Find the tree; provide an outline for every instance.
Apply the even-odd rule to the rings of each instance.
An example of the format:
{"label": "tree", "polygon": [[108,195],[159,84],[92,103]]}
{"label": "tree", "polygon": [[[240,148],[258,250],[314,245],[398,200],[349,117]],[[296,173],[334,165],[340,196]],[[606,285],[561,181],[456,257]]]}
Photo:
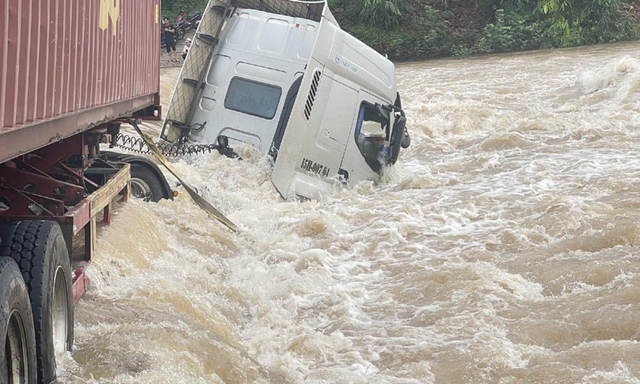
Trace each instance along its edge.
{"label": "tree", "polygon": [[388,30],[392,29],[398,26],[402,16],[402,10],[406,10],[407,6],[404,0],[365,0],[360,16],[365,23],[378,26]]}
{"label": "tree", "polygon": [[549,18],[550,24],[549,31],[559,37],[559,45],[573,45],[616,41],[630,36],[634,33],[632,21],[629,16],[623,9],[624,4],[622,0],[540,0],[539,9]]}

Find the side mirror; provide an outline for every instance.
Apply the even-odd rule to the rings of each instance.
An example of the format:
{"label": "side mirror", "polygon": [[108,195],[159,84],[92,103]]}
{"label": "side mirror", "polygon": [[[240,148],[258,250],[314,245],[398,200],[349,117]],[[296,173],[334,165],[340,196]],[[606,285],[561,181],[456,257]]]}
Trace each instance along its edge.
{"label": "side mirror", "polygon": [[393,128],[392,135],[390,143],[390,153],[388,161],[388,164],[395,164],[398,158],[401,146],[404,148],[403,144],[408,136],[405,134],[406,122],[406,117],[401,115],[396,119]]}

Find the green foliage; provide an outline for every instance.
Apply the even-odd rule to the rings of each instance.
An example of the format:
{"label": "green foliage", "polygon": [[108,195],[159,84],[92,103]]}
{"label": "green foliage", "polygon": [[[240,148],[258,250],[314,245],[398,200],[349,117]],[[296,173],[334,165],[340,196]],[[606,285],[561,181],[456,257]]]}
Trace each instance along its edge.
{"label": "green foliage", "polygon": [[419,36],[408,31],[398,30],[387,31],[378,26],[373,26],[365,24],[358,24],[351,32],[357,38],[377,51],[390,57],[395,58],[408,59],[412,56],[406,54],[411,53],[407,42]]}
{"label": "green foliage", "polygon": [[417,41],[416,49],[426,55],[433,57],[442,56],[448,54],[452,46],[452,37],[449,24],[443,17],[442,13],[438,11],[430,5],[425,5],[423,16],[418,18],[419,23],[423,26],[425,31],[421,39]]}
{"label": "green foliage", "polygon": [[452,35],[452,46],[450,54],[454,57],[459,58],[466,57],[474,53],[474,47],[479,38],[479,32],[473,29],[469,28],[465,28],[454,31]]}
{"label": "green foliage", "polygon": [[476,8],[482,12],[487,16],[488,21],[495,21],[496,15],[496,10],[501,9],[507,12],[514,12],[523,15],[528,15],[533,14],[538,7],[538,0],[476,0]]}
{"label": "green foliage", "polygon": [[168,18],[172,21],[178,16],[181,10],[184,10],[185,14],[188,14],[192,12],[197,10],[204,11],[208,3],[208,0],[162,0],[162,18]]}
{"label": "green foliage", "polygon": [[329,4],[330,9],[336,9],[334,8],[345,6],[347,2],[346,0],[327,0],[328,6]]}
{"label": "green foliage", "polygon": [[368,24],[374,26],[379,26],[387,30],[391,30],[399,25],[402,15],[402,11],[407,9],[407,6],[404,0],[365,0],[360,16],[363,21]]}
{"label": "green foliage", "polygon": [[629,14],[623,8],[624,4],[622,0],[540,0],[539,8],[549,21],[547,37],[553,46],[569,46],[618,41],[624,39],[634,38],[636,34],[634,30],[633,21]]}
{"label": "green foliage", "polygon": [[[620,41],[637,38],[637,24],[625,9],[625,5],[634,4],[636,0],[483,0],[467,1],[433,0],[428,1],[416,0],[326,0],[342,27],[364,42],[393,60],[423,59],[446,56],[464,57],[472,54],[515,51]],[[182,9],[187,13],[205,8],[209,0],[162,0],[162,15],[173,20]],[[469,5],[476,9],[464,11]]]}
{"label": "green foliage", "polygon": [[485,53],[496,52],[503,52],[536,49],[543,45],[543,23],[523,13],[519,13],[515,11],[506,11],[503,9],[497,9],[494,11],[495,21],[486,25],[483,29],[481,37],[476,46],[476,51]]}
{"label": "green foliage", "polygon": [[483,27],[482,36],[475,46],[476,52],[502,52],[535,49],[546,47],[563,47],[606,42],[612,42],[635,37],[634,24],[632,19],[623,9],[623,0],[518,0],[514,1],[500,0],[478,0],[478,6],[485,7],[492,4],[495,8],[490,13],[492,20]]}
{"label": "green foliage", "polygon": [[432,58],[450,55],[453,47],[453,41],[448,22],[444,20],[441,13],[427,4],[421,17],[414,17],[413,24],[417,28],[407,29],[386,30],[380,26],[376,26],[359,24],[350,32],[356,37],[381,53],[386,54],[392,59],[406,60],[416,58]]}

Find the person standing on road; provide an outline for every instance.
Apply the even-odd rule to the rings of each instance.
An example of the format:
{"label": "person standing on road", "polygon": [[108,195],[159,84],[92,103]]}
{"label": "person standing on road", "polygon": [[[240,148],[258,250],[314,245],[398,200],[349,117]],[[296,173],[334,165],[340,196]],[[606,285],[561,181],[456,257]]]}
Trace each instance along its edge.
{"label": "person standing on road", "polygon": [[183,60],[186,60],[187,55],[190,49],[192,41],[190,38],[187,38],[185,44],[183,48],[182,56]]}
{"label": "person standing on road", "polygon": [[164,22],[163,33],[165,41],[165,45],[167,52],[169,55],[170,60],[174,61],[178,61],[175,43],[175,37],[174,39],[175,30],[170,24],[169,19],[165,19]]}

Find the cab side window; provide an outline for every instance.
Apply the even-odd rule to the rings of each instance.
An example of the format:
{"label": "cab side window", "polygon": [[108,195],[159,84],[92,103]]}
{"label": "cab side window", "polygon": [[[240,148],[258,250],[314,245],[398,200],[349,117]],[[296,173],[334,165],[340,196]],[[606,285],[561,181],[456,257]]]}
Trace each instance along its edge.
{"label": "cab side window", "polygon": [[237,77],[231,80],[224,104],[225,108],[267,119],[273,119],[275,115],[282,91],[279,87]]}
{"label": "cab side window", "polygon": [[381,148],[384,144],[388,137],[388,120],[385,121],[383,117],[379,114],[374,105],[367,102],[363,102],[360,108],[357,123],[355,130],[355,139],[359,149],[364,158],[367,163],[374,171],[378,171],[382,167],[378,159]]}

